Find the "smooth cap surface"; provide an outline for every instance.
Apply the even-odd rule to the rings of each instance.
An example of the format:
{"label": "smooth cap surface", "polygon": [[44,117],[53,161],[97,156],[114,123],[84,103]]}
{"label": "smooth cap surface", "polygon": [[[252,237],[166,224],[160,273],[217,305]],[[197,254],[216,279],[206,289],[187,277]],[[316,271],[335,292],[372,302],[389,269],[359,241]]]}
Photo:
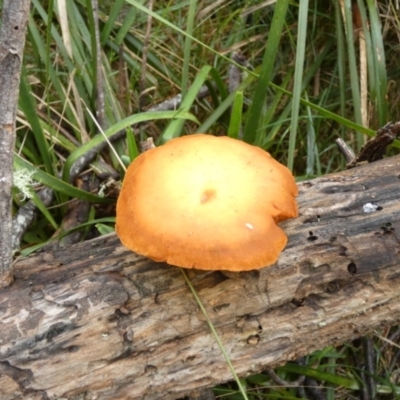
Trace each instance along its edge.
{"label": "smooth cap surface", "polygon": [[297,206],[295,201],[297,186],[290,171],[262,149],[228,137],[218,137],[202,134],[196,134],[171,140],[164,145],[146,152],[137,157],[128,168],[117,204],[116,230],[122,243],[131,250],[157,261],[163,261],[176,266],[209,270],[221,270],[242,271],[260,268],[273,264],[287,243],[286,235],[276,223],[297,216]]}

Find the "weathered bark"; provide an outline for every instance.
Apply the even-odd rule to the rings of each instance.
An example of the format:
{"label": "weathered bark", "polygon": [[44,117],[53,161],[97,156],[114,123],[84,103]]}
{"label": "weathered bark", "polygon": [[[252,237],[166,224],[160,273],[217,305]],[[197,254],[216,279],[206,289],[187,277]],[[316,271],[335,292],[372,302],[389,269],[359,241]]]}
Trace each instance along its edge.
{"label": "weathered bark", "polygon": [[[123,248],[114,234],[62,250],[37,255],[17,262],[15,266],[15,283],[0,292],[0,397],[9,399],[26,398],[34,399],[74,397],[85,392],[87,398],[105,399],[178,398],[189,391],[231,379],[231,374],[178,268],[150,261]],[[190,276],[239,374],[246,375],[280,364],[330,344],[340,344],[385,325],[392,325],[400,322],[400,199],[400,156],[300,184],[299,218],[283,224],[290,242],[275,266],[226,278],[221,272],[188,271]]]}
{"label": "weathered bark", "polygon": [[2,19],[0,37],[0,222],[0,288],[9,285],[12,281],[12,199],[11,195],[13,171],[13,156],[15,140],[15,126],[22,58],[29,10],[30,0],[3,0]]}

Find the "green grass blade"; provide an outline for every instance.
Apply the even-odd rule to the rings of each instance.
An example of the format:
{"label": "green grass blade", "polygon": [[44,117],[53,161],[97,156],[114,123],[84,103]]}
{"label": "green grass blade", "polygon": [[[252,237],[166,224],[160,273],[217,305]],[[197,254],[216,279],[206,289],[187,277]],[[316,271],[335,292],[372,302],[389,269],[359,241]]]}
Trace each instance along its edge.
{"label": "green grass blade", "polygon": [[[283,94],[291,93],[286,90],[287,86],[292,84],[292,76],[294,72],[293,70],[289,70],[286,74],[283,81],[279,87],[279,90],[275,90],[272,102],[268,106],[268,110],[262,118],[259,133],[260,137],[256,141],[256,143],[262,143],[262,147],[266,150],[279,139],[281,142],[284,136],[281,132],[285,132],[287,123],[291,109],[291,100],[289,99],[284,110],[279,112],[277,120],[273,118],[278,107],[282,108],[282,104],[280,100]],[[308,68],[303,77],[302,82],[302,91],[306,90],[308,85],[312,82],[317,72],[321,67],[322,63],[331,50],[334,41],[328,41],[321,52],[316,57],[314,61],[309,63]],[[261,135],[264,131],[268,131],[267,135]],[[274,85],[270,84],[271,88],[276,89]],[[303,99],[300,98],[300,101],[303,105]],[[284,153],[287,153],[286,148]]]}
{"label": "green grass blade", "polygon": [[[346,67],[345,53],[346,48],[345,39],[343,29],[343,24],[339,1],[334,1],[335,13],[335,18],[336,36],[338,56],[337,58],[338,72],[340,100],[340,114],[343,118],[345,116],[346,104],[346,96],[347,82],[345,77]],[[342,126],[341,130],[344,135],[344,130]]]}
{"label": "green grass blade", "polygon": [[[67,120],[76,133],[79,133],[78,122],[73,111],[69,105],[69,100],[67,97],[67,90],[64,89],[64,84],[61,79],[62,74],[58,69],[57,71],[58,66],[49,61],[49,58],[45,51],[46,45],[34,20],[33,20],[31,15],[28,22],[29,34],[33,45],[40,58],[41,62],[45,64],[46,72],[49,75],[45,75],[46,89],[48,85],[55,87],[57,100],[64,105],[64,112]],[[58,57],[62,59],[69,71],[73,72],[75,67],[70,58],[64,44],[63,40],[56,29],[52,22],[48,23],[49,19],[46,12],[38,0],[32,0],[35,9],[42,19],[47,28],[51,33],[52,45],[56,44],[58,52]],[[50,83],[48,81],[50,77]],[[51,39],[46,39],[47,41]]]}
{"label": "green grass blade", "polygon": [[202,123],[198,129],[198,132],[208,132],[210,129],[229,108],[233,103],[235,99],[236,93],[238,91],[243,91],[254,81],[257,76],[253,74],[251,74],[240,84],[236,91],[229,94],[220,104],[208,118]]}
{"label": "green grass blade", "polygon": [[39,196],[33,190],[32,195],[32,200],[35,205],[44,216],[48,222],[52,225],[52,227],[56,230],[58,229],[58,225],[51,214],[50,213],[48,209],[43,203]]}
{"label": "green grass blade", "polygon": [[49,147],[39,119],[36,111],[36,107],[32,97],[30,87],[26,80],[26,72],[24,68],[21,76],[20,87],[19,106],[24,113],[26,119],[29,123],[31,127],[38,148],[46,170],[49,174],[54,175],[53,164],[50,155],[53,153],[49,151]]}
{"label": "green grass blade", "polygon": [[[184,112],[188,112],[196,99],[198,93],[200,89],[204,84],[209,74],[212,67],[208,66],[204,66],[199,72],[196,77],[193,83],[183,99],[180,106],[179,110]],[[185,120],[183,119],[171,121],[170,123],[160,138],[158,143],[164,143],[173,138],[180,136],[185,122]]]}
{"label": "green grass blade", "polygon": [[220,70],[219,72],[216,68],[212,68],[210,71],[210,76],[215,84],[217,89],[218,89],[221,100],[224,100],[229,94],[225,83],[223,77],[221,77]]}
{"label": "green grass blade", "polygon": [[354,390],[358,390],[360,387],[359,383],[356,380],[322,371],[320,369],[316,369],[305,366],[289,363],[284,366],[278,368],[279,371],[283,371],[291,373],[295,373],[300,375],[304,375],[321,381],[325,381],[339,386]]}
{"label": "green grass blade", "polygon": [[228,130],[228,136],[233,138],[238,139],[242,126],[243,99],[243,92],[238,90],[235,94],[234,102],[232,108],[230,122]]}
{"label": "green grass blade", "polygon": [[307,0],[300,1],[298,21],[298,31],[296,53],[295,63],[294,86],[292,102],[292,107],[290,131],[288,155],[288,160],[287,164],[289,169],[293,171],[296,144],[296,140],[299,117],[301,92],[303,88],[303,82],[302,84],[304,64],[306,41],[308,14],[308,7],[309,1]]}
{"label": "green grass blade", "polygon": [[[213,48],[207,45],[200,40],[190,35],[186,32],[175,25],[166,19],[162,17],[157,13],[153,11],[151,11],[136,0],[124,0],[128,3],[132,5],[141,11],[147,14],[152,16],[153,18],[186,37],[188,37],[194,42],[199,44],[212,53],[231,63],[235,63],[227,57],[223,55]],[[246,69],[238,64],[235,65],[244,70]],[[282,1],[286,2],[289,0],[282,0]]]}
{"label": "green grass blade", "polygon": [[[275,92],[272,101],[268,106],[266,113],[262,115],[260,122],[260,126],[261,128],[258,132],[259,137],[256,138],[256,143],[263,143],[262,146],[264,149],[267,144],[272,142],[283,124],[276,124],[277,121],[273,119],[275,114],[278,110],[278,107],[282,107],[282,97],[284,93],[280,91],[275,90]],[[285,76],[280,86],[282,88],[286,88],[292,80],[293,76],[292,71],[288,71]],[[278,120],[286,120],[288,114],[289,108],[287,110],[281,111]],[[265,136],[262,131],[266,131],[269,133]],[[276,126],[271,129],[273,123]]]}
{"label": "green grass blade", "polygon": [[[377,133],[374,130],[364,127],[361,125],[326,109],[316,104],[301,98],[300,103],[316,111],[322,116],[337,122],[342,125],[349,129],[352,129],[372,137]],[[283,92],[283,93],[291,96],[292,93],[272,83],[269,84],[275,89]]]}
{"label": "green grass blade", "polygon": [[259,125],[261,113],[264,107],[269,83],[271,79],[279,43],[285,22],[285,17],[289,2],[289,0],[279,0],[276,4],[263,58],[261,70],[255,92],[252,99],[252,103],[248,112],[244,129],[243,140],[249,143],[254,143]]}
{"label": "green grass blade", "polygon": [[130,127],[128,127],[127,130],[126,135],[127,133],[127,138],[128,152],[130,161],[133,161],[139,154],[139,150],[137,146],[135,138],[133,129]]}
{"label": "green grass blade", "polygon": [[386,67],[386,61],[384,43],[383,45],[382,29],[378,13],[378,8],[376,2],[373,0],[367,0],[367,5],[370,17],[370,24],[372,43],[372,55],[374,62],[374,74],[376,85],[376,105],[378,113],[378,122],[379,126],[384,126],[387,122],[387,116],[388,106],[386,96],[387,96],[388,82]]}
{"label": "green grass blade", "polygon": [[115,28],[117,20],[121,10],[125,3],[125,0],[116,0],[111,8],[110,14],[106,16],[107,19],[101,31],[100,38],[101,44],[104,45],[109,37],[111,33]]}
{"label": "green grass blade", "polygon": [[[124,40],[135,21],[137,17],[137,11],[136,7],[132,7],[126,15],[122,24],[121,28],[120,28],[116,37],[115,40],[116,45],[118,46],[122,44]],[[140,4],[140,5],[145,2],[143,0]]]}

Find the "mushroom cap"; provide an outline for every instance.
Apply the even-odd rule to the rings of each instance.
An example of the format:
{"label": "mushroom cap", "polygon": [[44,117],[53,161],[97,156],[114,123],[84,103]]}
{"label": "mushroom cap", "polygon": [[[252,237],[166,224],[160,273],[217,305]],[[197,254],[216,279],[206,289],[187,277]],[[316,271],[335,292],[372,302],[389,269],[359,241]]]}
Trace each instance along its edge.
{"label": "mushroom cap", "polygon": [[229,137],[216,137],[204,134],[195,134],[170,140],[165,144],[141,154],[129,165],[117,203],[116,222],[116,231],[122,243],[131,250],[157,261],[163,261],[176,266],[209,270],[242,271],[261,268],[275,263],[287,242],[287,237],[277,222],[298,216],[295,198],[298,190],[291,172],[262,149]]}

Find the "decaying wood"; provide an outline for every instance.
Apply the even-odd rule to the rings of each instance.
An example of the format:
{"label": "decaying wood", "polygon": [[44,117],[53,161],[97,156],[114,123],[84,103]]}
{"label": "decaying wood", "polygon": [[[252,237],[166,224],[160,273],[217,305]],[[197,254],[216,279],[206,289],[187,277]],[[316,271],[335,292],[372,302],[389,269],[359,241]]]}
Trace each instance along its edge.
{"label": "decaying wood", "polygon": [[361,149],[357,156],[347,164],[347,168],[352,168],[364,162],[373,162],[382,159],[386,153],[388,146],[394,142],[394,140],[400,136],[400,122],[389,122],[384,126],[377,131],[376,135],[365,144]]}
{"label": "decaying wood", "polygon": [[[42,399],[71,398],[99,399],[180,398],[187,392],[231,379],[231,374],[178,268],[150,261],[123,248],[114,234],[66,248],[20,260],[15,264],[15,281],[11,287],[0,291],[0,399]],[[276,266],[228,277],[219,272],[189,271],[189,275],[213,321],[238,373],[243,376],[283,363],[330,344],[338,344],[387,325],[397,324],[400,320],[400,157],[395,157],[299,184],[299,218],[283,224],[290,239]]]}

